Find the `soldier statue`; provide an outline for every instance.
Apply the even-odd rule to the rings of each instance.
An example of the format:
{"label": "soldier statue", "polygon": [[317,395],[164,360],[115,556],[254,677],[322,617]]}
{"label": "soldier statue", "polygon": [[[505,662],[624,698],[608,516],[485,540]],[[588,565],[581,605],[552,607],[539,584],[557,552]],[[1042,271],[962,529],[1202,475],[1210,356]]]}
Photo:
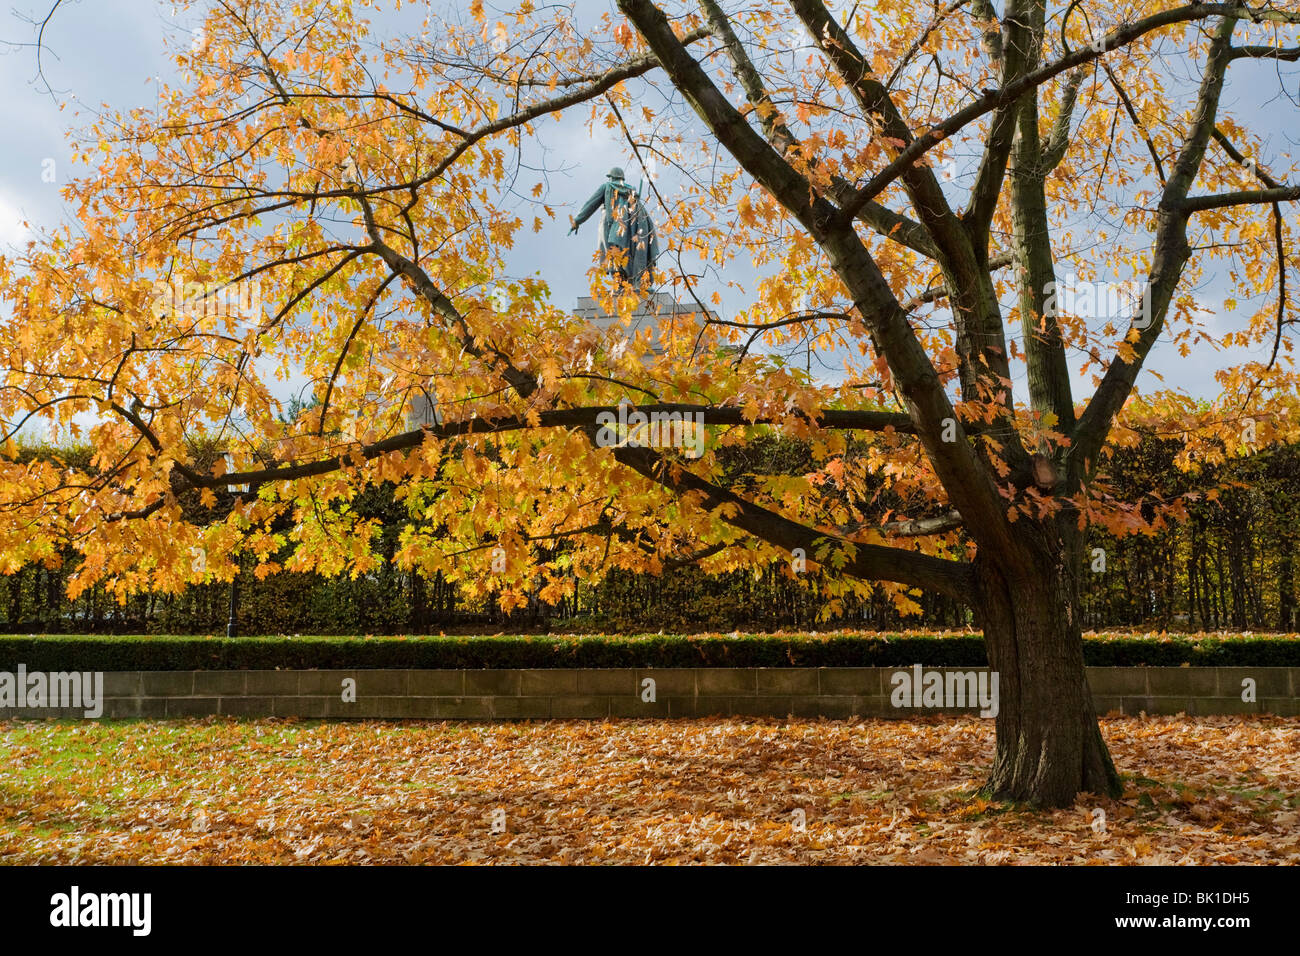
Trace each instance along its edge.
{"label": "soldier statue", "polygon": [[634,286],[653,283],[653,270],[659,251],[654,226],[639,196],[625,181],[622,168],[614,167],[609,172],[605,183],[601,185],[577,214],[569,235],[575,235],[582,224],[600,208],[605,209],[599,245],[608,271]]}

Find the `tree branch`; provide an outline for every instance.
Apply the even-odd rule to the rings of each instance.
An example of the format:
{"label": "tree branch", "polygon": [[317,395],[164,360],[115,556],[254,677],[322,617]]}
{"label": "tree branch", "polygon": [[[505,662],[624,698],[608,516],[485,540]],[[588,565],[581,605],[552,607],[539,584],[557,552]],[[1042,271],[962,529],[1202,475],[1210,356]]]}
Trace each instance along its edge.
{"label": "tree branch", "polygon": [[1133,323],[1137,335],[1131,359],[1116,355],[1071,435],[1072,443],[1066,457],[1068,482],[1071,487],[1095,471],[1097,456],[1116,418],[1128,398],[1146,358],[1161,333],[1169,305],[1191,251],[1186,238],[1188,215],[1186,196],[1198,174],[1215,125],[1227,67],[1231,61],[1231,37],[1242,9],[1233,7],[1215,30],[1197,99],[1193,123],[1163,191],[1160,203],[1151,272],[1143,298],[1151,310],[1142,324]]}
{"label": "tree branch", "polygon": [[891,547],[850,542],[836,534],[811,528],[753,503],[684,469],[674,467],[648,449],[624,447],[614,450],[615,457],[647,478],[682,495],[695,493],[701,496],[700,505],[710,511],[717,510],[728,523],[775,545],[791,550],[799,547],[811,558],[828,545],[846,555],[848,561],[839,569],[862,579],[893,581],[923,588],[963,601],[969,599],[974,576],[970,565]]}
{"label": "tree branch", "polygon": [[649,0],[619,0],[619,5],[657,55],[667,75],[728,152],[785,208],[794,214],[823,249],[868,326],[876,353],[885,358],[940,479],[971,527],[979,529],[986,544],[1009,551],[1015,547],[1001,495],[958,419],[930,358],[907,321],[907,316],[850,222],[837,222],[835,210],[740,116],[678,40],[666,16]]}
{"label": "tree branch", "polygon": [[1235,191],[1228,193],[1190,197],[1177,201],[1173,206],[1181,212],[1192,213],[1240,205],[1253,205],[1300,200],[1300,186],[1278,186],[1271,188]]}
{"label": "tree branch", "polygon": [[938,534],[958,529],[964,524],[959,511],[950,511],[945,514],[927,518],[907,519],[883,523],[881,530],[887,534],[902,537],[914,537]]}
{"label": "tree branch", "polygon": [[1001,106],[1016,100],[1031,88],[1039,86],[1065,71],[1096,60],[1107,51],[1116,50],[1153,31],[1170,25],[1221,16],[1250,17],[1260,22],[1300,23],[1300,12],[1293,13],[1269,9],[1250,8],[1240,4],[1209,4],[1197,3],[1157,13],[1117,28],[1100,40],[1097,46],[1075,50],[999,89],[986,91],[978,99],[917,137],[890,163],[859,190],[848,204],[842,206],[839,215],[844,222],[854,219],[862,205],[873,199],[897,179],[927,151],[971,122]]}
{"label": "tree branch", "polygon": [[[789,129],[767,90],[757,69],[731,26],[730,20],[715,0],[699,0],[713,31],[722,41],[747,99],[753,106],[769,143],[787,160],[799,155],[813,170],[817,167],[816,157],[803,155],[800,143]],[[919,223],[878,203],[872,202],[864,205],[857,218],[886,238],[900,243],[932,259],[937,257],[938,252],[925,230]],[[835,173],[831,178],[831,193],[840,201],[854,192],[852,184]]]}
{"label": "tree branch", "polygon": [[[622,407],[626,414],[701,416],[704,425],[729,426],[769,425],[780,423],[783,417],[761,415],[751,420],[740,407],[674,403],[636,405],[607,405],[543,410],[530,417],[473,418],[440,423],[405,432],[368,444],[359,445],[345,453],[304,463],[216,476],[203,476],[189,471],[185,476],[192,486],[212,488],[257,482],[282,481],[326,474],[351,465],[357,460],[370,460],[394,452],[418,447],[428,438],[437,440],[476,435],[493,434],[542,428],[595,428],[601,415],[618,416]],[[812,419],[795,410],[788,417],[804,419],[821,428],[916,434],[916,425],[907,414],[889,411],[822,409]]]}

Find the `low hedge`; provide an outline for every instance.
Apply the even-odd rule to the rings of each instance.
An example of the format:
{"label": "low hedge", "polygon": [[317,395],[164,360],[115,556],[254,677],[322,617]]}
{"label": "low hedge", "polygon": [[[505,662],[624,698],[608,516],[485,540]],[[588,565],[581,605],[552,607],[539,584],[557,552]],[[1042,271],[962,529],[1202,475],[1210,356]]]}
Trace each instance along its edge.
{"label": "low hedge", "polygon": [[[30,670],[58,671],[73,669],[96,671],[265,669],[366,669],[389,668],[440,669],[520,668],[759,667],[933,666],[979,667],[988,665],[983,638],[978,634],[688,635],[333,637],[253,637],[237,639],[145,636],[53,636],[0,637],[0,670],[12,672],[20,662]],[[1300,640],[1295,636],[1140,636],[1111,634],[1085,637],[1085,662],[1092,666],[1300,666]]]}

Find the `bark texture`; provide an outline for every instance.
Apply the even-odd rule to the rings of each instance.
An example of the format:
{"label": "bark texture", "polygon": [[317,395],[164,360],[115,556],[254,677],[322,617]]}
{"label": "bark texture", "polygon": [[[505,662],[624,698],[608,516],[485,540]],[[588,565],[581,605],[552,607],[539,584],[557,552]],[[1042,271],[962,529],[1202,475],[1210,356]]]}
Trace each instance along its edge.
{"label": "bark texture", "polygon": [[996,718],[996,749],[993,767],[984,791],[992,797],[1054,807],[1070,806],[1079,792],[1117,797],[1123,788],[1100,732],[1084,666],[1082,636],[1077,610],[1079,569],[1082,556],[1073,535],[1062,536],[1052,522],[1025,528],[1020,561],[976,560],[975,612],[984,633],[991,668],[999,674],[999,709]]}

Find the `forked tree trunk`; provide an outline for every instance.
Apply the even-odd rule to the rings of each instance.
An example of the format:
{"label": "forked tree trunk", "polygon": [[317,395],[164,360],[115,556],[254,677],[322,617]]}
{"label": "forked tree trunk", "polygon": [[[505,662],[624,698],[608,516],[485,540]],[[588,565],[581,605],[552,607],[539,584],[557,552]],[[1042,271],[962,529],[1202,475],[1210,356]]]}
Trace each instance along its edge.
{"label": "forked tree trunk", "polygon": [[1070,532],[1064,539],[1049,526],[1031,526],[1024,522],[1023,553],[1016,561],[977,560],[976,617],[984,632],[991,668],[999,674],[999,707],[996,719],[996,748],[994,764],[984,792],[994,798],[1053,807],[1070,806],[1079,792],[1117,797],[1123,789],[1100,731],[1085,673],[1078,607],[1077,577],[1082,555]]}

